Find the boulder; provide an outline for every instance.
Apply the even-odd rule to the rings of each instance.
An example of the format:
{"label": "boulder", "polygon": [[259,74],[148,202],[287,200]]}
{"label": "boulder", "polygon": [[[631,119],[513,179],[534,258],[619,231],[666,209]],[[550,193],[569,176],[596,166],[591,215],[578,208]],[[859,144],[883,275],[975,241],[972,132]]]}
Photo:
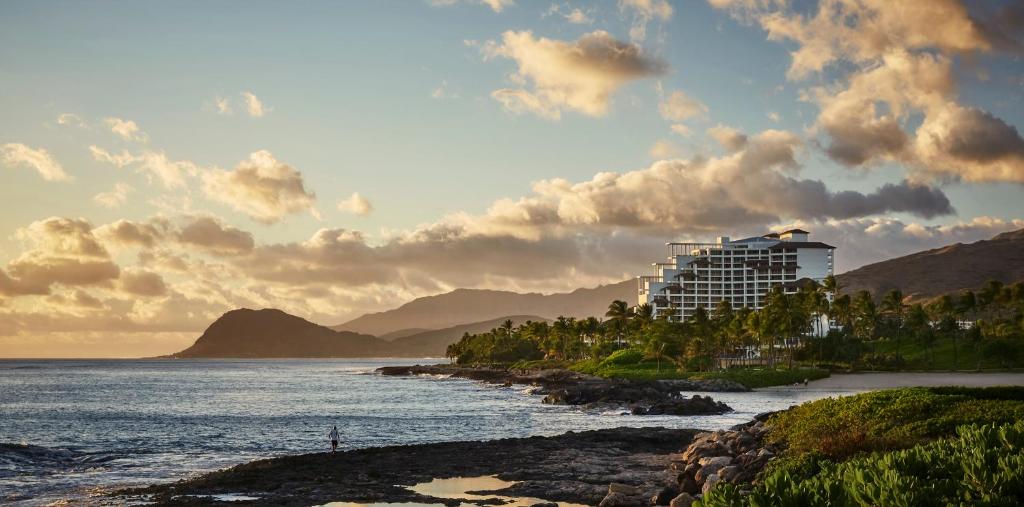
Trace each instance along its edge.
{"label": "boulder", "polygon": [[705,494],[711,490],[717,483],[721,481],[720,477],[716,474],[711,474],[713,475],[708,476],[702,487],[702,493]]}
{"label": "boulder", "polygon": [[669,502],[670,507],[689,507],[695,502],[695,498],[689,494],[685,492],[683,492],[671,500],[670,504]]}
{"label": "boulder", "polygon": [[693,477],[684,477],[679,483],[679,488],[682,492],[692,494],[696,494],[700,492],[700,487],[697,483]]}
{"label": "boulder", "polygon": [[618,483],[610,483],[608,488],[609,494],[613,493],[617,493],[627,495],[636,495],[640,493],[640,490],[636,487],[629,485]]}
{"label": "boulder", "polygon": [[678,489],[674,487],[668,486],[659,490],[656,494],[652,496],[651,501],[652,504],[661,506],[670,505],[670,503],[679,493]]}
{"label": "boulder", "polygon": [[717,472],[722,481],[730,482],[743,470],[738,466],[734,465],[730,465],[722,468]]}

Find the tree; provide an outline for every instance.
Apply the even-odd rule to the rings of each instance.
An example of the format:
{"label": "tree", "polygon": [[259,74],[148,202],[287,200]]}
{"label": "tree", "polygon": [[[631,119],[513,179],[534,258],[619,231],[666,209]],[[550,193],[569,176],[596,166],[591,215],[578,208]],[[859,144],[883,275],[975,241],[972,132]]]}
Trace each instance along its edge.
{"label": "tree", "polygon": [[882,301],[882,307],[884,312],[889,315],[895,327],[896,335],[896,355],[898,361],[901,357],[901,333],[903,325],[904,310],[905,308],[903,301],[904,297],[900,290],[894,289],[886,293]]}
{"label": "tree", "polygon": [[710,349],[713,338],[713,325],[704,307],[698,306],[690,320],[687,327],[691,339],[690,341],[691,345],[694,349],[693,356],[698,360],[698,370],[703,370],[704,358],[704,354]]}
{"label": "tree", "polygon": [[634,307],[633,320],[639,324],[638,326],[642,331],[654,321],[654,309],[649,303],[643,303]]}
{"label": "tree", "polygon": [[628,304],[624,301],[618,300],[614,300],[609,306],[605,314],[610,320],[614,329],[616,340],[616,344],[621,344],[622,340],[622,336],[630,319],[630,313]]}
{"label": "tree", "polygon": [[959,356],[958,343],[959,327],[956,321],[954,303],[953,299],[949,294],[945,294],[934,301],[928,309],[931,315],[932,319],[938,322],[938,328],[941,334],[949,336],[951,339],[953,347],[953,370],[958,370],[958,354]]}
{"label": "tree", "polygon": [[929,316],[921,304],[915,304],[908,309],[905,321],[906,326],[913,336],[924,345],[929,354],[929,365],[933,364],[934,360],[934,352],[933,348],[935,339],[935,334],[930,324]]}

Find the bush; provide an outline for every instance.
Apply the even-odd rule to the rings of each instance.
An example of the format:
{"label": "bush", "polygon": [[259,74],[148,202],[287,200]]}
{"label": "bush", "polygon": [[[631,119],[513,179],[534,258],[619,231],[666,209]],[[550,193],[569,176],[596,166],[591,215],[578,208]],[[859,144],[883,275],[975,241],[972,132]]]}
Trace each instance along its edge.
{"label": "bush", "polygon": [[914,506],[975,505],[1021,505],[1024,501],[1024,420],[1012,424],[963,426],[958,428],[954,438],[918,445],[908,449],[884,453],[878,453],[837,464],[820,462],[820,471],[811,477],[803,477],[785,468],[774,469],[747,495],[742,495],[732,484],[722,484],[712,489],[696,504],[703,507],[780,505],[785,506],[866,506],[889,505]]}
{"label": "bush", "polygon": [[813,368],[791,369],[765,369],[743,368],[735,368],[722,371],[695,373],[691,378],[721,378],[735,381],[750,388],[756,388],[803,383],[804,380],[814,380],[827,377],[831,374],[827,370]]}
{"label": "bush", "polygon": [[775,415],[769,421],[769,440],[788,446],[790,453],[819,452],[831,458],[844,458],[868,451],[908,447],[927,440],[951,435],[958,426],[970,424],[1008,423],[1024,419],[1024,388],[971,389],[959,388],[907,388],[865,393],[854,396],[817,400]]}
{"label": "bush", "polygon": [[644,356],[643,352],[635,349],[622,349],[614,352],[602,361],[600,362],[599,366],[604,367],[621,366],[638,364],[643,360]]}

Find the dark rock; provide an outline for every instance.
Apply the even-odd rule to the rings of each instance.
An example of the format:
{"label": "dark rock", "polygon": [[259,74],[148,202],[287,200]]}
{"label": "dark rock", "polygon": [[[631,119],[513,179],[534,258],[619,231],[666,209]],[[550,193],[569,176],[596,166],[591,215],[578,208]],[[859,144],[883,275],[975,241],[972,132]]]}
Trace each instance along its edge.
{"label": "dark rock", "polygon": [[673,498],[674,498],[679,494],[679,490],[677,488],[668,486],[659,490],[657,494],[653,496],[651,500],[654,505],[669,505]]}

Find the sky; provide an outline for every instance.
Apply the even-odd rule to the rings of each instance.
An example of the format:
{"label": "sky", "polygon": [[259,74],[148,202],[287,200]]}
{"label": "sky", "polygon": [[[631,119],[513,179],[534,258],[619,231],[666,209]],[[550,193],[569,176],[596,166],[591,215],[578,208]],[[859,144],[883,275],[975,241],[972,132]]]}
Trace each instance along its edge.
{"label": "sky", "polygon": [[796,226],[837,247],[837,272],[924,249],[979,240],[1024,227],[1024,61],[1024,3],[1007,1],[911,0],[739,0],[559,2],[512,0],[411,0],[330,2],[0,1],[0,357],[135,357],[172,353],[190,344],[212,320],[233,307],[273,307],[327,325],[461,287],[552,293],[622,281],[644,273],[665,256],[664,242],[748,236]]}

